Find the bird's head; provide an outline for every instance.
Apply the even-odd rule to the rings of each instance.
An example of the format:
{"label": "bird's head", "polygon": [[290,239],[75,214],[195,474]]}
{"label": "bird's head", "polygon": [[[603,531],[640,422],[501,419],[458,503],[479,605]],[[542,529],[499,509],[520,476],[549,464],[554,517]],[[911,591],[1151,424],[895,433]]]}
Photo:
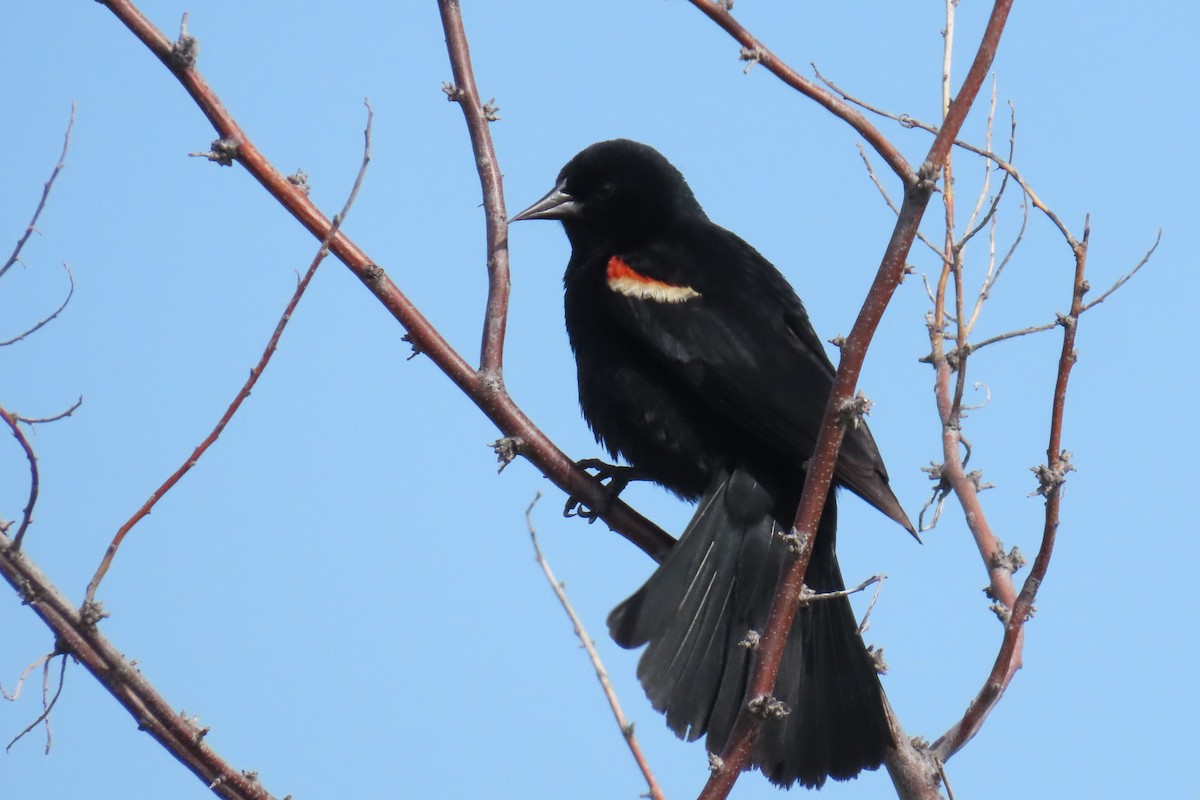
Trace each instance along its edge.
{"label": "bird's head", "polygon": [[653,148],[630,140],[618,139],[593,144],[572,158],[560,172],[555,187],[541,199],[513,217],[512,221],[531,219],[560,219],[572,240],[589,233],[602,235],[610,241],[633,240],[643,231],[653,228],[658,230],[678,219],[703,213],[681,173]]}

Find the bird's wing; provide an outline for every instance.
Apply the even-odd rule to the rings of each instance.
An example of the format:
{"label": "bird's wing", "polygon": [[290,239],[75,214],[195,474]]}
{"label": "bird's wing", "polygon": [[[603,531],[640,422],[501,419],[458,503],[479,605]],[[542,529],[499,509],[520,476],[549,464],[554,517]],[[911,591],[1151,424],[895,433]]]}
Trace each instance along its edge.
{"label": "bird's wing", "polygon": [[[769,449],[800,460],[811,458],[835,372],[800,300],[783,277],[763,257],[736,236],[713,226],[719,236],[691,236],[630,252],[621,258],[632,273],[687,292],[620,291],[610,278],[606,300],[615,323],[701,402],[706,403],[723,419]],[[911,530],[911,526],[887,484],[887,473],[866,423],[847,431],[837,469],[837,480]]]}

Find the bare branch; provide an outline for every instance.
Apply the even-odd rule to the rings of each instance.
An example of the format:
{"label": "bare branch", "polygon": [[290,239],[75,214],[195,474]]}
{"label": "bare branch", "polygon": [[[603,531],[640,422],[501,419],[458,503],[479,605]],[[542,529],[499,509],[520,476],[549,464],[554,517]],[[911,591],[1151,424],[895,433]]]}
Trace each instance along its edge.
{"label": "bare branch", "polygon": [[18,422],[30,425],[51,423],[72,416],[75,411],[82,405],[83,399],[82,394],[69,408],[55,415],[41,418],[28,418],[19,415],[15,417]]}
{"label": "bare branch", "polygon": [[458,0],[438,0],[455,84],[447,91],[448,99],[459,104],[464,114],[482,187],[487,242],[488,295],[481,345],[480,370],[499,380],[503,366],[503,352],[510,288],[509,262],[507,240],[507,219],[502,188],[502,176],[488,127],[489,123],[499,118],[493,99],[486,104],[481,102],[471,65],[470,54]]}
{"label": "bare branch", "polygon": [[1163,231],[1159,229],[1154,242],[1138,263],[1128,272],[1119,278],[1116,282],[1100,295],[1082,306],[1079,312],[1081,314],[1103,302],[1135,275],[1150,260],[1161,241]]}
{"label": "bare branch", "polygon": [[93,625],[100,612],[93,606],[82,614],[7,537],[0,533],[0,576],[19,593],[27,605],[54,632],[57,652],[64,653],[80,663],[105,687],[130,714],[139,726],[213,790],[217,796],[231,800],[273,800],[272,796],[257,782],[223,760],[204,740],[207,730],[197,726],[193,720],[176,712],[141,673]]}
{"label": "bare branch", "polygon": [[[793,619],[821,513],[832,484],[833,471],[844,431],[839,412],[853,395],[869,342],[891,297],[905,274],[905,262],[934,189],[934,181],[993,61],[1012,0],[997,0],[977,51],[958,94],[949,107],[943,129],[935,139],[919,171],[905,182],[905,199],[879,269],[856,322],[841,349],[841,358],[812,458],[807,469],[804,489],[793,529],[804,543],[781,579],[759,646],[759,656],[748,682],[746,699],[768,695],[773,687],[786,638]],[[760,723],[743,704],[719,763],[700,796],[704,800],[727,797],[735,781],[748,762]],[[729,31],[728,10],[695,0],[692,1]]]}
{"label": "bare branch", "polygon": [[647,796],[655,800],[664,800],[664,796],[634,734],[634,725],[628,722],[621,708],[618,697],[593,641],[569,601],[564,586],[555,576],[540,547],[532,518],[532,510],[542,495],[538,492],[525,511],[527,526],[537,562],[572,624],[574,632],[581,643],[591,662],[618,726],[637,765],[647,783],[648,791]]}
{"label": "bare branch", "polygon": [[[575,495],[594,507],[603,502],[605,489],[578,467],[524,413],[507,394],[494,373],[480,373],[459,354],[377,265],[340,230],[330,241],[330,250],[366,287],[406,330],[406,340],[427,357],[500,429],[502,435],[521,442],[520,454],[569,495]],[[172,72],[229,147],[225,150],[312,234],[322,241],[329,234],[330,224],[309,198],[305,187],[283,175],[262,154],[221,103],[218,97],[189,61],[179,59],[171,42],[128,0],[103,0],[103,4]],[[611,528],[660,561],[674,544],[674,539],[619,499],[610,503],[601,515]]]}
{"label": "bare branch", "polygon": [[362,161],[351,190],[341,211],[334,217],[329,230],[306,272],[299,282],[276,326],[257,364],[251,370],[247,379],[211,432],[192,452],[180,467],[175,470],[119,529],[110,543],[85,592],[85,605],[93,603],[96,591],[126,536],[135,525],[149,514],[160,499],[178,483],[219,437],[229,422],[250,394],[275,352],[283,332],[319,266],[329,252],[330,242],[336,235],[357,196],[371,158],[371,133],[373,113],[369,102],[364,101],[367,111],[367,120],[364,132],[364,149]]}
{"label": "bare branch", "polygon": [[[1048,569],[1056,537],[1060,514],[1062,478],[1070,468],[1069,455],[1061,449],[1061,436],[1067,387],[1071,370],[1076,360],[1074,345],[1079,318],[1084,309],[1083,297],[1087,290],[1085,273],[1090,227],[1086,221],[1082,240],[1074,244],[1075,265],[1070,312],[1063,324],[1064,334],[1052,404],[1046,473],[1059,476],[1057,480],[1042,483],[1046,500],[1045,525],[1038,553],[1019,594],[1010,601],[1004,601],[1009,610],[1001,647],[986,681],[963,715],[933,746],[934,756],[944,762],[976,734],[1021,665],[1024,625],[1031,615],[1034,601]],[[990,571],[995,570],[1011,576],[1013,565],[1002,558],[987,558]],[[989,554],[1003,553],[1003,546],[994,546]]]}
{"label": "bare branch", "polygon": [[52,739],[49,716],[61,695],[64,686],[67,657],[63,653],[57,689],[52,698],[48,697],[48,686],[50,662],[48,658],[43,663],[43,709],[40,715],[6,745],[5,751],[8,752],[21,739],[36,728],[39,723],[45,722],[46,728],[46,743],[44,751],[48,756],[51,749]]}
{"label": "bare branch", "polygon": [[972,314],[965,327],[968,333],[972,332],[982,310],[983,303],[989,298],[991,293],[1004,269],[1011,261],[1017,249],[1023,241],[1029,220],[1029,203],[1023,199],[1021,204],[1022,218],[1020,227],[1004,256],[997,264],[994,257],[995,239],[994,216],[992,230],[989,234],[989,242],[991,249],[991,257],[989,261],[989,271],[982,284],[976,299],[976,303]]}
{"label": "bare branch", "polygon": [[0,341],[0,347],[11,345],[26,338],[34,333],[59,316],[59,315],[67,306],[72,299],[75,287],[72,271],[68,265],[64,263],[63,266],[68,278],[69,284],[68,292],[65,298],[57,309],[49,315],[36,323],[34,325],[17,336],[7,340]]}
{"label": "bare branch", "polygon": [[1050,323],[1027,327],[1022,329],[1011,331],[988,338],[976,343],[967,345],[963,352],[966,353],[973,353],[989,345],[1002,341],[1022,336],[1045,331],[1058,327],[1060,323],[1058,321]]}
{"label": "bare branch", "polygon": [[[952,359],[976,352],[984,347],[1013,338],[1051,330],[1067,323],[1065,317],[1060,317],[1056,321],[1028,327],[996,335],[975,343],[969,343],[963,348],[961,353],[953,352],[947,355]],[[1105,300],[1121,287],[1148,263],[1161,241],[1162,231],[1159,230],[1154,243],[1133,268],[1122,276],[1101,295],[1081,307],[1080,314],[1088,311]],[[1001,264],[1001,269],[1012,253],[1012,249]],[[986,294],[981,294],[979,303],[986,299]],[[1021,230],[1023,234],[1025,226],[1023,221]],[[1019,237],[1014,243],[1014,247],[1020,241]],[[978,314],[978,304],[975,313]],[[999,269],[994,277],[998,276]]]}
{"label": "bare branch", "polygon": [[[874,171],[872,166],[860,142],[857,146],[860,157],[863,161],[869,177],[880,193],[888,207],[894,214],[898,215],[899,211]],[[917,238],[924,244],[942,261],[948,261],[947,257],[939,247],[918,230]]]}
{"label": "bare branch", "polygon": [[49,652],[41,656],[23,670],[18,679],[14,690],[10,693],[3,690],[2,686],[0,686],[0,695],[6,700],[13,702],[19,699],[25,680],[31,672],[46,663],[57,654],[53,652]]}
{"label": "bare branch", "polygon": [[854,109],[797,72],[781,60],[738,22],[732,15],[728,6],[723,3],[715,3],[710,0],[690,0],[695,7],[715,22],[742,46],[742,58],[752,63],[760,63],[785,83],[811,99],[848,124],[869,143],[906,185],[917,181],[917,175],[895,146]]}
{"label": "bare branch", "polygon": [[49,195],[58,176],[65,165],[65,160],[70,144],[71,135],[75,121],[76,105],[72,102],[69,120],[65,131],[62,149],[58,160],[43,188],[41,196],[30,221],[25,230],[17,242],[9,257],[0,268],[0,278],[20,259],[20,254],[27,241],[35,230],[38,220],[46,205]]}
{"label": "bare branch", "polygon": [[[985,226],[991,214],[976,223],[988,196],[993,166],[991,160],[983,159],[984,173],[980,189],[976,198],[976,203],[968,219],[964,228],[967,232],[962,238],[963,245]],[[993,74],[992,89],[985,128],[985,145],[991,150],[991,145],[997,97],[997,81]],[[1003,186],[990,206],[993,214],[999,202],[999,198],[1003,193]]]}
{"label": "bare branch", "polygon": [[37,501],[39,489],[39,473],[36,455],[24,433],[20,428],[17,417],[0,406],[0,417],[9,427],[14,437],[22,449],[29,463],[30,487],[26,505],[22,512],[21,522],[13,539],[12,547],[15,551],[19,551],[26,532],[33,521],[33,511]]}

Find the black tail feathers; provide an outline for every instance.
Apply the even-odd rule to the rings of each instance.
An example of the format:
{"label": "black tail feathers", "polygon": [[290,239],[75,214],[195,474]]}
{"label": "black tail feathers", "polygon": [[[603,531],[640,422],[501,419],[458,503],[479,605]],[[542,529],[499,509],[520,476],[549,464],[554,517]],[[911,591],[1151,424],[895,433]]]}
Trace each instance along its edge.
{"label": "black tail feathers", "polygon": [[[744,697],[753,653],[747,642],[748,631],[762,631],[786,556],[774,497],[746,472],[738,471],[717,481],[705,495],[679,543],[646,584],[609,614],[610,635],[624,648],[649,644],[639,663],[638,675],[654,708],[665,713],[668,726],[679,736],[692,741],[707,733],[707,749],[716,754],[723,750]],[[828,777],[843,780],[880,765],[891,743],[878,676],[860,638],[848,600],[842,598],[813,601],[798,611],[789,636],[774,692],[790,711],[784,717],[764,722],[751,763],[776,784],[820,787]],[[831,494],[806,577],[807,586],[820,593],[844,588],[834,552],[836,509]]]}

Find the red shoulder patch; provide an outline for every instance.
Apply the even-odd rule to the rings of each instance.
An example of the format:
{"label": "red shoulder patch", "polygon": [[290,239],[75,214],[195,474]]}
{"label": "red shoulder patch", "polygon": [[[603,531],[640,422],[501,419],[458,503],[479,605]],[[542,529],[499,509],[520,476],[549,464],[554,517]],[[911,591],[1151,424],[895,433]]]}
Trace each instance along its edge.
{"label": "red shoulder patch", "polygon": [[614,255],[608,261],[606,275],[608,288],[620,294],[638,299],[669,303],[681,303],[701,296],[689,286],[677,286],[650,277],[636,271],[621,257]]}

